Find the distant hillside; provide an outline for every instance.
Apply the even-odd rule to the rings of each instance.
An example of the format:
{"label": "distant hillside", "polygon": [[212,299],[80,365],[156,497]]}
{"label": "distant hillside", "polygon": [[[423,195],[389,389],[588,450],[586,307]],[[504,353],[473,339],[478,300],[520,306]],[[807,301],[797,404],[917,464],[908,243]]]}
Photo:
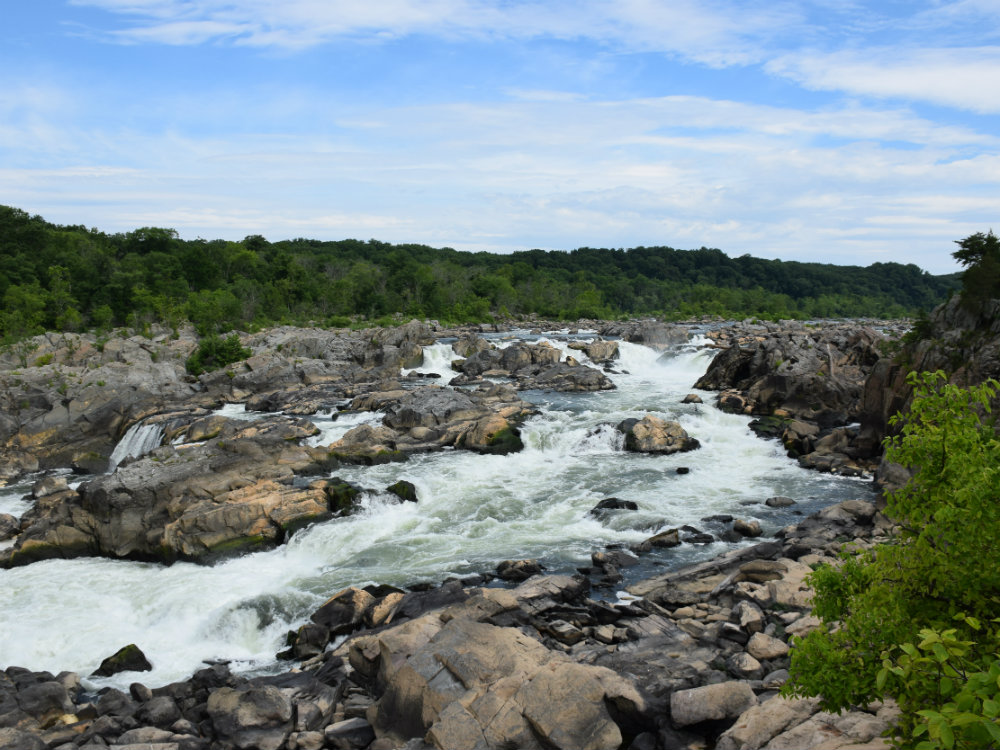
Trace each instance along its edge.
{"label": "distant hillside", "polygon": [[569,252],[535,250],[504,255],[357,240],[323,241],[297,239],[272,243],[257,235],[238,242],[219,240],[180,240],[174,230],[149,227],[111,235],[81,226],[58,226],[16,208],[0,206],[0,335],[6,342],[40,331],[193,321],[203,334],[283,322],[345,325],[362,320],[383,322],[393,314],[455,322],[481,322],[500,316],[536,314],[548,318],[567,319],[657,315],[675,319],[707,314],[739,318],[898,317],[933,308],[959,286],[957,275],[935,277],[910,264],[878,263],[865,267],[763,260],[745,255],[732,259],[718,249],[678,250],[667,247],[642,247],[626,250],[583,248]]}

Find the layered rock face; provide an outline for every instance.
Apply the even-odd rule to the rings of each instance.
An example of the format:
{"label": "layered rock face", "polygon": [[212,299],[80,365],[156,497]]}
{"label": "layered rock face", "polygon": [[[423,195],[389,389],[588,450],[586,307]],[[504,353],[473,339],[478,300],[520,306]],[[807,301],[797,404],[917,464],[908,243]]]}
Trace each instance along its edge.
{"label": "layered rock face", "polygon": [[888,420],[897,412],[907,412],[912,395],[912,387],[906,381],[911,372],[935,371],[941,370],[948,374],[949,381],[958,385],[975,385],[991,378],[1000,380],[1000,300],[987,301],[981,308],[971,310],[963,305],[960,296],[955,296],[932,312],[923,327],[923,335],[910,340],[892,357],[879,362],[866,382],[863,394],[859,446],[871,456],[880,456],[882,440],[892,433]]}
{"label": "layered rock face", "polygon": [[720,391],[717,404],[723,410],[754,415],[760,417],[750,426],[763,436],[780,438],[791,455],[810,468],[857,476],[874,469],[877,461],[857,445],[857,429],[846,426],[861,420],[865,382],[881,357],[880,347],[886,337],[872,329],[846,324],[810,328],[800,323],[785,321],[779,324],[737,325],[709,333],[723,348],[696,384],[700,388]]}

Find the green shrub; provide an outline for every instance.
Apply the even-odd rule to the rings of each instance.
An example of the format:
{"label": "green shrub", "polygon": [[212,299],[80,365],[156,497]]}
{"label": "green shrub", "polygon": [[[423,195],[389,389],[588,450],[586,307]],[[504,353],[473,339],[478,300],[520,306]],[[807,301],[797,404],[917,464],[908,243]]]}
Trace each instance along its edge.
{"label": "green shrub", "polygon": [[998,681],[987,684],[999,652],[996,616],[1000,599],[1000,443],[989,407],[1000,386],[995,380],[967,390],[947,383],[943,372],[910,375],[915,397],[899,435],[886,441],[886,459],[915,470],[908,484],[889,494],[886,513],[900,529],[891,541],[867,552],[846,556],[839,567],[822,566],[808,578],[815,590],[814,607],[824,626],[794,643],[787,694],[820,696],[823,708],[834,711],[891,697],[897,699],[903,712],[898,730],[900,746],[928,750],[957,747],[1000,748]]}
{"label": "green shrub", "polygon": [[207,336],[200,341],[197,349],[186,360],[186,368],[189,373],[196,376],[206,372],[216,370],[233,363],[241,361],[251,356],[252,352],[249,348],[242,347],[241,343],[237,334],[232,334],[224,339],[216,335]]}

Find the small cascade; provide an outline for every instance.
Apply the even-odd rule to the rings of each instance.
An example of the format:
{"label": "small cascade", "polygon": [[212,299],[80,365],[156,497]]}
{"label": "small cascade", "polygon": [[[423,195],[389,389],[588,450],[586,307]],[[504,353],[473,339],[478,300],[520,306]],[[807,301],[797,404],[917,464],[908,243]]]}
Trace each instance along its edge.
{"label": "small cascade", "polygon": [[149,424],[140,422],[132,425],[116,446],[109,459],[108,473],[113,473],[125,458],[137,458],[146,454],[162,444],[164,433],[164,427],[163,423]]}
{"label": "small cascade", "polygon": [[446,384],[458,374],[451,366],[451,362],[458,358],[452,349],[450,344],[437,343],[423,347],[423,362],[420,366],[401,372],[405,376],[410,374],[437,375],[441,384]]}

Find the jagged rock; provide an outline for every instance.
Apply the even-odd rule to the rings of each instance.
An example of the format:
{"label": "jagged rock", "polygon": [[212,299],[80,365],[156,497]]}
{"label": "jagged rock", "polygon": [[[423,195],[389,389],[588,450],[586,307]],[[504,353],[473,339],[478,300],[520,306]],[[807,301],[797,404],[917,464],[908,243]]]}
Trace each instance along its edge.
{"label": "jagged rock", "polygon": [[4,513],[0,513],[0,541],[4,541],[18,534],[20,529],[20,522],[15,516]]}
{"label": "jagged rock", "polygon": [[60,492],[69,490],[66,477],[62,476],[56,477],[47,477],[35,483],[31,489],[31,495],[34,499],[38,499]]}
{"label": "jagged rock", "polygon": [[733,391],[732,396],[744,400],[741,407],[731,397],[726,410],[746,411],[765,416],[781,411],[785,416],[823,426],[832,426],[855,421],[859,415],[864,380],[880,357],[878,346],[881,336],[872,330],[851,325],[827,326],[817,329],[803,329],[800,324],[787,324],[785,328],[763,336],[745,336],[729,348],[719,352],[695,387],[708,390]]}
{"label": "jagged rock", "polygon": [[363,590],[351,587],[339,592],[330,598],[309,617],[313,622],[324,627],[334,636],[349,633],[358,627],[362,621],[366,610],[375,600],[374,596]]}
{"label": "jagged rock", "polygon": [[760,607],[753,603],[745,600],[740,600],[733,608],[733,613],[740,627],[748,633],[752,634],[763,632],[766,623],[766,619],[764,614]]}
{"label": "jagged rock", "polygon": [[628,451],[666,455],[693,450],[701,446],[697,440],[689,437],[685,430],[676,422],[669,422],[653,415],[648,415],[638,420],[625,420],[616,427],[625,435],[625,447]]}
{"label": "jagged rock", "polygon": [[330,725],[324,730],[325,740],[329,747],[339,750],[362,750],[370,745],[375,738],[375,732],[371,725],[365,720],[361,718],[350,718]]}
{"label": "jagged rock", "polygon": [[139,721],[149,725],[166,729],[171,728],[182,716],[175,700],[168,695],[162,695],[151,697],[143,703],[136,716]]}
{"label": "jagged rock", "polygon": [[36,734],[10,727],[2,727],[0,730],[0,746],[9,750],[48,750],[49,745],[45,742]]}
{"label": "jagged rock", "polygon": [[272,686],[246,686],[241,688],[222,687],[212,692],[208,698],[206,709],[216,735],[223,741],[243,750],[279,750],[293,729],[293,709],[291,701],[282,691]]}
{"label": "jagged rock", "polygon": [[139,647],[134,644],[129,644],[118,651],[113,655],[103,660],[92,676],[106,677],[125,671],[150,671],[153,667]]}
{"label": "jagged rock", "polygon": [[800,724],[814,714],[818,709],[818,699],[789,699],[779,696],[765,701],[748,709],[738,717],[735,723],[720,736],[716,744],[716,750],[757,750],[788,727]]}
{"label": "jagged rock", "polygon": [[472,334],[465,334],[457,339],[452,345],[452,350],[460,357],[467,358],[481,351],[488,350],[492,347],[488,341],[479,336]]}

